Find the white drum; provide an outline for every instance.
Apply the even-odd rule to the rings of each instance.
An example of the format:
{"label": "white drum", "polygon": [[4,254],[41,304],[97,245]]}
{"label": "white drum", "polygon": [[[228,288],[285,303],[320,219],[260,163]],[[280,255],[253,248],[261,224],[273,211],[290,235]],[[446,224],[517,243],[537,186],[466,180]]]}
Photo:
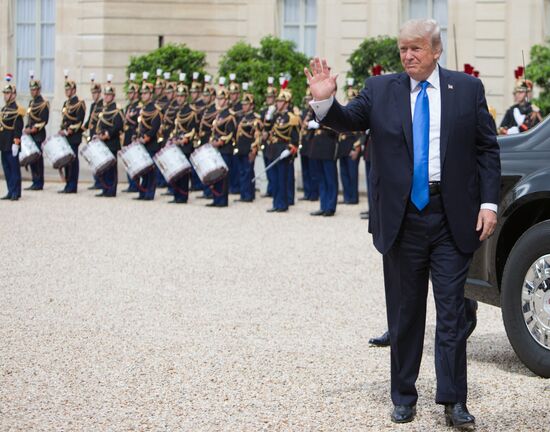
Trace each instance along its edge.
{"label": "white drum", "polygon": [[143,175],[154,167],[154,163],[146,149],[141,143],[134,141],[129,145],[122,148],[119,152],[119,154],[125,166],[127,173],[133,180]]}
{"label": "white drum", "polygon": [[177,145],[172,144],[168,144],[154,155],[153,159],[167,182],[171,183],[175,181],[192,170],[192,166],[185,155]]}
{"label": "white drum", "polygon": [[81,154],[91,167],[95,175],[99,175],[109,168],[116,164],[116,159],[104,142],[98,139],[92,139],[91,141],[83,145],[80,150]]}
{"label": "white drum", "polygon": [[74,160],[76,156],[65,137],[60,135],[55,135],[47,138],[45,142],[42,145],[42,151],[50,161],[55,169],[59,169],[64,167]]}
{"label": "white drum", "polygon": [[200,179],[203,184],[208,185],[214,184],[224,178],[228,172],[228,168],[218,150],[209,143],[196,149],[190,156],[191,162]]}
{"label": "white drum", "polygon": [[21,143],[19,155],[19,162],[21,166],[25,166],[30,164],[36,161],[40,156],[40,150],[34,141],[31,136],[25,134],[21,136]]}

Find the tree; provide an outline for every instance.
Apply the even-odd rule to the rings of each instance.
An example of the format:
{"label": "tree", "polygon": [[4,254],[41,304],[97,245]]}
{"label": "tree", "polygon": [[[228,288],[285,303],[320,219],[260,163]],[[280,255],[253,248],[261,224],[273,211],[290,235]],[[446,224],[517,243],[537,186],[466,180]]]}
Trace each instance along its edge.
{"label": "tree", "polygon": [[550,113],[550,44],[544,45],[534,45],[530,51],[531,61],[526,69],[526,78],[531,80],[540,87],[541,91],[538,98],[534,99],[533,103],[539,107],[543,116],[544,116]]}
{"label": "tree", "polygon": [[267,36],[262,39],[259,47],[254,47],[243,41],[238,42],[221,57],[219,64],[219,75],[228,77],[230,73],[235,73],[238,82],[246,81],[251,83],[249,90],[255,97],[256,105],[260,106],[265,100],[265,92],[267,85],[267,78],[272,75],[275,79],[274,86],[279,87],[278,77],[281,73],[290,78],[288,88],[292,90],[294,104],[301,104],[306,88],[306,80],[302,70],[308,65],[309,61],[308,57],[297,51],[293,42],[284,40],[271,36]]}
{"label": "tree", "polygon": [[165,71],[171,73],[171,80],[177,81],[179,78],[179,71],[187,73],[187,79],[191,78],[190,74],[196,71],[201,73],[201,78],[204,74],[204,70],[206,66],[206,53],[190,49],[184,44],[168,44],[144,55],[131,57],[130,62],[126,70],[127,76],[132,72],[137,73],[139,81],[141,78],[141,73],[147,71],[150,75],[150,80],[154,80],[156,76],[156,71],[158,67]]}
{"label": "tree", "polygon": [[368,38],[363,41],[356,50],[353,51],[347,62],[352,66],[346,77],[354,78],[356,85],[362,86],[365,80],[372,75],[372,68],[379,64],[384,72],[400,72],[403,70],[400,59],[399,50],[397,44],[397,37],[379,36],[374,38]]}

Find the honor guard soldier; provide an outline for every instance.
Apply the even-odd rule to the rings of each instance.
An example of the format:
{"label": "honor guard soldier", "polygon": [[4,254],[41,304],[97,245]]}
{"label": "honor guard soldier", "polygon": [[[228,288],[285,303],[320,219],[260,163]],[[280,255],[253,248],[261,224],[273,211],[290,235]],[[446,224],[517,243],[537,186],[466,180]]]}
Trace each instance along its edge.
{"label": "honor guard soldier", "polygon": [[[98,117],[98,122],[96,128],[96,133],[99,139],[103,141],[117,160],[117,155],[120,148],[120,136],[123,131],[124,121],[124,116],[121,110],[117,106],[115,102],[115,89],[112,83],[113,75],[107,75],[107,83],[104,87],[103,92],[103,108]],[[103,192],[95,196],[102,197],[115,197],[118,183],[117,162],[103,173],[101,181]]]}
{"label": "honor guard soldier", "polygon": [[303,108],[301,114],[300,144],[299,148],[304,196],[298,200],[315,201],[319,200],[319,164],[317,160],[311,159],[309,155],[311,150],[311,142],[315,130],[308,127],[310,121],[315,119],[314,113],[309,104],[312,98],[308,84],[303,102]]}
{"label": "honor guard soldier", "polygon": [[[127,98],[128,102],[124,110],[125,120],[124,128],[123,147],[131,144],[137,136],[138,122],[141,107],[139,89],[139,85],[135,82],[136,78],[136,73],[130,73],[130,74],[127,92]],[[123,192],[138,192],[137,183],[127,174],[128,183],[129,185],[127,189],[123,190]]]}
{"label": "honor guard soldier", "polygon": [[[236,121],[235,117],[231,112],[228,106],[228,92],[226,88],[222,86],[218,90],[216,94],[217,115],[213,123],[211,137],[212,145],[218,149],[224,161],[231,172],[231,161],[234,151],[234,143],[236,128]],[[212,188],[213,198],[213,203],[206,204],[210,207],[228,207],[228,175],[221,180],[214,184]]]}
{"label": "honor guard soldier", "polygon": [[[276,91],[273,85],[274,81],[274,77],[269,76],[267,80],[268,84],[265,97],[265,106],[260,111],[260,115],[262,123],[262,129],[260,149],[262,152],[262,155],[265,168],[272,162],[269,159],[267,150],[269,143],[268,141],[270,132],[273,124],[273,118],[276,110],[275,103]],[[274,185],[273,176],[273,170],[266,171],[267,183],[266,193],[262,197],[273,197],[273,189]]]}
{"label": "honor guard soldier", "polygon": [[[27,114],[27,125],[24,130],[24,133],[30,136],[40,150],[42,144],[46,138],[46,126],[49,120],[49,103],[41,96],[41,84],[39,80],[35,79],[33,71],[30,71],[30,76],[29,87],[32,99],[29,103]],[[42,153],[41,151],[39,158],[34,162],[30,164],[32,176],[32,184],[25,190],[42,190],[44,185],[44,162]]]}
{"label": "honor guard soldier", "polygon": [[154,96],[153,100],[163,115],[165,111],[169,102],[169,101],[165,93],[166,83],[162,76],[162,69],[158,68],[156,71],[157,76],[154,87]]}
{"label": "honor guard soldier", "polygon": [[[164,109],[162,119],[159,141],[159,145],[161,148],[165,146],[173,131],[175,118],[179,109],[175,95],[176,83],[170,81],[171,74],[168,72],[164,72],[164,77],[165,83],[164,94],[167,102]],[[161,195],[172,195],[173,193],[165,178],[163,176],[157,166],[157,187],[164,188],[168,187],[168,190]]]}
{"label": "honor guard soldier", "polygon": [[[361,149],[366,136],[363,132],[345,132],[338,135],[338,154],[340,169],[340,175],[343,192],[343,204],[358,204],[359,200],[358,189],[359,166]],[[348,88],[346,92],[348,101],[350,101],[358,95],[358,90],[353,87],[354,83],[354,79],[350,77],[347,81]]]}
{"label": "honor guard soldier", "polygon": [[[153,91],[153,84],[143,81],[141,89],[141,100],[143,105],[140,114],[138,132],[138,139],[145,147],[151,157],[159,150],[158,135],[160,129],[162,114],[152,99]],[[154,168],[141,177],[141,183],[139,187],[139,196],[133,199],[144,200],[153,200],[155,195],[156,187],[156,172]]]}
{"label": "honor guard soldier", "polygon": [[529,98],[533,85],[531,81],[524,78],[524,68],[520,66],[515,70],[516,84],[514,90],[514,104],[506,112],[498,131],[502,135],[511,135],[526,131],[542,121],[542,119],[539,108],[531,103]]}
{"label": "honor guard soldier", "polygon": [[[180,109],[176,116],[173,137],[174,142],[179,146],[187,158],[189,158],[194,149],[193,143],[198,125],[197,113],[187,101],[188,95],[188,88],[184,83],[186,74],[182,74],[176,90],[176,96]],[[175,182],[173,187],[174,193],[174,198],[170,203],[187,203],[189,190],[190,174],[185,174]]]}
{"label": "honor guard soldier", "polygon": [[[90,112],[87,120],[84,125],[85,134],[88,142],[96,135],[96,128],[99,115],[102,111],[103,107],[103,101],[101,98],[101,85],[95,81],[95,74],[91,72],[90,77],[91,85],[90,89],[92,98],[92,103],[90,107]],[[96,175],[93,176],[94,181],[93,185],[88,188],[90,190],[101,189],[101,185]]]}
{"label": "honor guard soldier", "polygon": [[338,183],[337,156],[338,134],[337,132],[325,126],[320,125],[314,120],[308,121],[308,127],[314,130],[313,136],[311,140],[311,150],[310,155],[311,159],[317,160],[319,164],[319,181],[320,203],[320,209],[310,213],[313,216],[332,216],[335,214],[338,195]]}
{"label": "honor guard soldier", "polygon": [[245,92],[242,99],[242,113],[238,121],[236,137],[236,156],[238,159],[238,166],[240,189],[240,199],[236,200],[242,202],[252,202],[255,198],[255,184],[251,181],[255,178],[254,171],[254,165],[256,156],[260,147],[261,133],[261,124],[260,115],[254,112],[254,96],[247,92],[248,88],[248,83],[244,82],[242,85]]}
{"label": "honor guard soldier", "polygon": [[3,89],[3,94],[5,103],[0,112],[0,146],[2,166],[7,185],[7,194],[0,199],[16,201],[21,197],[21,174],[19,162],[19,154],[23,129],[23,122],[24,110],[17,105],[16,100],[17,93],[16,87],[12,82],[12,74],[6,74],[6,83]]}
{"label": "honor guard soldier", "polygon": [[67,99],[64,103],[62,111],[62,119],[59,134],[65,136],[75,155],[75,159],[64,168],[66,183],[66,187],[58,192],[61,193],[77,193],[79,173],[79,165],[78,148],[82,141],[83,126],[86,110],[86,106],[84,100],[80,100],[76,95],[77,86],[74,80],[69,80],[68,75],[68,70],[65,70],[65,82],[64,86]]}
{"label": "honor guard soldier", "polygon": [[[228,87],[229,89],[229,100],[228,104],[237,121],[242,114],[242,104],[240,101],[241,94],[239,85],[236,81],[236,74],[230,72],[229,76],[230,82]],[[236,153],[232,157],[232,169],[230,170],[229,189],[229,194],[240,194],[240,186],[239,167],[238,163],[239,159]]]}
{"label": "honor guard soldier", "polygon": [[276,100],[276,112],[274,116],[267,149],[269,160],[273,161],[281,156],[282,152],[287,149],[291,152],[291,156],[285,158],[279,161],[273,168],[273,207],[267,212],[286,212],[290,204],[289,188],[290,170],[293,169],[293,158],[298,153],[300,121],[300,117],[289,110],[289,105],[291,101],[291,93],[283,86]]}
{"label": "honor guard soldier", "polygon": [[[198,137],[195,140],[195,147],[208,143],[211,139],[211,135],[214,121],[217,115],[216,100],[216,92],[214,88],[210,83],[211,79],[211,75],[205,75],[205,84],[203,89],[202,98],[204,105],[205,105],[202,111],[202,115],[200,120]],[[204,194],[198,198],[212,198],[212,192],[209,187],[200,183]]]}
{"label": "honor guard soldier", "polygon": [[[199,125],[205,105],[202,96],[202,86],[199,80],[199,72],[193,72],[192,81],[190,91],[190,108],[196,112],[197,118],[197,122]],[[197,174],[193,168],[191,175],[191,189],[194,191],[202,191],[203,187]],[[198,142],[197,136],[198,134],[198,124],[197,129],[195,133],[195,137],[193,140],[194,142]]]}

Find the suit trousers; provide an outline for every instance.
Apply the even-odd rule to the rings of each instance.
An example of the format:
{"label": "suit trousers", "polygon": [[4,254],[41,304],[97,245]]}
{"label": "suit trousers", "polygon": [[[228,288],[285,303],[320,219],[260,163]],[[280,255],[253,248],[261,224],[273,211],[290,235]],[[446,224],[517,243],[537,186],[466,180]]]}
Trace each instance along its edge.
{"label": "suit trousers", "polygon": [[[139,197],[143,199],[149,199],[151,200],[155,198],[157,174],[158,169],[156,165],[144,175],[140,177]],[[154,156],[155,152],[148,150],[149,155],[152,157]]]}
{"label": "suit trousers", "polygon": [[[273,196],[274,180],[274,169],[271,169],[266,172],[267,182],[267,187],[266,194],[271,197]],[[265,154],[265,151],[263,155],[264,166],[267,167],[271,161]]]}
{"label": "suit trousers", "polygon": [[295,205],[295,180],[294,161],[294,157],[290,156],[292,157],[287,158],[288,168],[287,174],[288,176],[288,180],[287,184],[288,188],[288,205]]}
{"label": "suit trousers", "polygon": [[10,150],[4,151],[1,152],[1,157],[2,165],[7,185],[7,196],[15,198],[21,198],[21,172],[19,162],[19,155],[13,157],[11,147]]}
{"label": "suit trousers", "polygon": [[441,195],[431,195],[429,204],[420,212],[409,202],[401,229],[394,245],[383,258],[387,313],[391,344],[391,395],[394,405],[415,405],[418,397],[415,383],[418,376],[422,355],[425,329],[426,309],[429,276],[431,276],[437,316],[434,353],[437,383],[436,404],[467,402],[466,337],[468,328],[465,317],[464,287],[472,255],[460,252],[456,246],[449,229],[442,203]]}
{"label": "suit trousers", "polygon": [[229,172],[229,193],[234,194],[239,194],[240,192],[241,179],[240,178],[240,157],[237,155],[231,155],[231,168]]}
{"label": "suit trousers", "polygon": [[67,192],[77,192],[79,175],[79,167],[78,144],[69,144],[75,154],[75,159],[64,168],[65,177],[66,181],[66,185],[64,189]]}
{"label": "suit trousers", "polygon": [[302,176],[304,195],[304,199],[308,200],[315,201],[319,199],[319,179],[317,165],[316,161],[310,159],[307,155],[301,154],[300,159],[301,164]]}
{"label": "suit trousers", "polygon": [[[103,191],[103,194],[107,196],[116,196],[118,180],[117,163],[115,164],[103,172],[101,175],[97,176],[100,185]],[[116,161],[117,159],[116,154],[114,154]]]}
{"label": "suit trousers", "polygon": [[[42,189],[44,185],[44,162],[43,155],[41,152],[39,158],[34,162],[29,165],[31,170],[32,180],[32,186],[37,188]],[[42,142],[36,142],[35,140],[36,145],[41,149]]]}
{"label": "suit trousers", "polygon": [[250,201],[255,199],[255,183],[252,182],[255,176],[254,171],[254,161],[250,162],[248,155],[238,155],[238,161],[239,175],[240,177],[239,182],[240,198],[245,201]]}
{"label": "suit trousers", "polygon": [[188,200],[189,189],[189,185],[191,174],[186,174],[182,176],[172,184],[169,185],[169,189],[172,189],[174,194],[174,200],[177,202],[187,202]]}
{"label": "suit trousers", "polygon": [[338,192],[338,181],[337,162],[334,160],[319,160],[320,168],[320,209],[325,212],[332,212],[336,211]]}
{"label": "suit trousers", "polygon": [[359,199],[358,190],[359,161],[359,158],[354,160],[349,155],[340,159],[340,175],[343,192],[343,198],[345,203],[358,203]]}
{"label": "suit trousers", "polygon": [[289,158],[281,160],[270,170],[273,171],[273,208],[283,210],[288,209],[289,203],[289,184],[291,164]]}
{"label": "suit trousers", "polygon": [[[213,192],[212,190],[213,197],[213,201],[216,206],[228,206],[228,199],[230,176],[228,173],[223,179],[217,182],[213,186]],[[232,160],[233,155],[229,154],[221,153],[222,157],[229,169],[229,172],[231,172],[233,158]]]}

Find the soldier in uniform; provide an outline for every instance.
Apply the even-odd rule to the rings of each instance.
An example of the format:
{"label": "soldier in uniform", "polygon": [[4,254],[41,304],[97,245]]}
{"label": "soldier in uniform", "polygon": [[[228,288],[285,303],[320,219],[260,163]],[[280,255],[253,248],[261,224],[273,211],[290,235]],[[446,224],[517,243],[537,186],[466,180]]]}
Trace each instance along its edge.
{"label": "soldier in uniform", "polygon": [[[185,77],[180,77],[180,82],[177,87],[176,92],[177,101],[180,108],[176,116],[175,123],[175,128],[173,134],[173,140],[181,149],[188,159],[194,149],[193,143],[198,124],[197,112],[192,108],[190,103],[187,103],[188,93],[188,88],[184,83]],[[189,190],[190,174],[186,174],[176,181],[173,188],[174,192],[174,198],[170,203],[187,203]]]}
{"label": "soldier in uniform", "polygon": [[[167,102],[164,109],[159,142],[160,148],[164,147],[167,143],[174,130],[174,124],[176,116],[179,110],[179,108],[175,94],[177,84],[170,81],[170,73],[164,72],[165,83],[166,81],[164,92]],[[162,195],[173,195],[173,190],[157,167],[157,187],[163,188],[168,187],[167,191],[162,193]]]}
{"label": "soldier in uniform", "polygon": [[[30,77],[29,87],[32,99],[30,100],[27,112],[28,116],[27,125],[24,130],[24,133],[30,136],[36,144],[39,149],[46,138],[46,126],[49,120],[49,103],[41,96],[41,85],[40,81],[34,78],[34,74],[31,70]],[[42,190],[44,185],[44,162],[42,152],[39,158],[34,162],[30,164],[32,176],[32,184],[25,190]]]}
{"label": "soldier in uniform", "polygon": [[64,103],[62,111],[62,120],[59,134],[64,135],[76,156],[74,160],[64,168],[66,181],[66,185],[64,189],[60,190],[59,193],[77,193],[79,173],[79,165],[78,148],[82,141],[83,126],[86,110],[86,106],[84,100],[80,100],[76,95],[77,88],[75,81],[68,79],[68,71],[65,71],[65,94],[67,99]]}
{"label": "soldier in uniform", "polygon": [[[103,92],[103,107],[102,111],[99,115],[96,127],[96,134],[106,145],[114,156],[116,161],[118,152],[120,149],[120,136],[123,131],[124,121],[124,116],[121,110],[117,106],[114,100],[115,96],[115,89],[112,83],[112,75],[107,75],[107,83],[104,87]],[[95,195],[99,197],[115,197],[118,183],[117,164],[115,163],[112,167],[108,168],[102,175],[102,193]]]}
{"label": "soldier in uniform", "polygon": [[7,194],[0,199],[16,201],[21,197],[21,174],[19,162],[19,154],[23,129],[23,122],[24,110],[19,107],[16,102],[16,98],[17,94],[16,87],[11,81],[11,74],[6,75],[7,82],[3,89],[4,100],[5,104],[0,111],[0,146],[2,166],[7,185]]}
{"label": "soldier in uniform", "polygon": [[[91,85],[90,89],[92,98],[92,103],[90,107],[90,112],[87,120],[84,125],[84,130],[86,131],[87,141],[90,141],[96,134],[96,128],[99,115],[102,111],[103,107],[103,101],[101,98],[101,85],[95,81],[95,74],[91,72],[90,77]],[[101,185],[97,176],[93,175],[94,183],[88,189],[90,190],[101,189]]]}
{"label": "soldier in uniform", "polygon": [[[213,127],[213,123],[217,115],[216,100],[216,92],[214,88],[210,83],[211,77],[207,74],[205,77],[205,83],[202,95],[202,98],[204,105],[199,125],[199,130],[198,135],[195,140],[195,147],[199,147],[199,146],[210,142]],[[213,196],[211,188],[201,183],[203,190],[203,194],[198,198],[212,198]]]}
{"label": "soldier in uniform", "polygon": [[254,112],[254,96],[246,92],[248,89],[248,83],[244,82],[243,85],[244,94],[242,100],[242,114],[238,120],[238,124],[236,138],[236,146],[239,172],[240,194],[240,199],[236,200],[242,202],[252,202],[255,198],[255,184],[251,181],[255,178],[254,171],[254,162],[260,146],[261,132],[261,124],[260,115]]}
{"label": "soldier in uniform", "polygon": [[[154,95],[153,100],[162,114],[164,114],[165,111],[169,102],[168,98],[165,92],[166,84],[166,80],[162,76],[162,69],[156,69],[157,76],[154,87]],[[170,74],[166,72],[167,75],[170,76]]]}
{"label": "soldier in uniform", "polygon": [[[273,117],[276,110],[275,103],[276,91],[273,85],[274,79],[271,75],[268,79],[268,85],[265,98],[265,106],[260,111],[260,115],[262,123],[261,142],[260,148],[262,151],[263,160],[266,167],[272,162],[269,159],[267,150],[269,143],[268,141],[270,132],[273,124]],[[274,174],[272,169],[266,172],[267,182],[267,189],[265,195],[261,195],[264,197],[273,197],[273,191],[274,183],[273,178]]]}
{"label": "soldier in uniform", "polygon": [[[137,136],[138,122],[141,107],[139,90],[139,86],[136,82],[135,84],[136,74],[131,72],[127,92],[127,98],[128,102],[124,111],[125,118],[123,144],[125,146],[130,145]],[[123,190],[123,192],[138,192],[137,184],[127,173],[127,177],[129,185],[127,189]]]}
{"label": "soldier in uniform", "polygon": [[303,103],[303,108],[301,114],[300,149],[300,158],[304,196],[298,200],[315,201],[319,199],[319,165],[318,161],[310,158],[309,156],[311,149],[311,142],[315,130],[308,127],[310,121],[315,119],[314,113],[309,104],[312,98],[308,85]]}
{"label": "soldier in uniform", "polygon": [[[142,108],[140,113],[138,131],[138,139],[145,147],[151,157],[159,150],[158,135],[160,129],[162,114],[152,99],[153,89],[153,84],[143,81],[141,89],[141,94]],[[156,188],[156,170],[152,169],[140,178],[139,196],[133,199],[144,200],[154,200]]]}
{"label": "soldier in uniform", "polygon": [[[197,129],[195,132],[195,137],[193,138],[193,142],[198,142],[198,126],[202,117],[202,113],[205,107],[204,101],[201,96],[202,92],[202,86],[199,80],[199,72],[193,72],[193,78],[190,89],[190,108],[196,113],[197,119]],[[191,190],[196,191],[203,191],[203,186],[197,174],[193,168],[191,175]]]}
{"label": "soldier in uniform", "polygon": [[[240,100],[240,87],[236,81],[236,74],[232,73],[229,76],[230,80],[229,87],[229,107],[237,120],[242,114],[242,104]],[[233,154],[232,157],[232,165],[229,174],[230,178],[229,183],[229,194],[240,194],[240,179],[239,158],[237,154]]]}
{"label": "soldier in uniform", "polygon": [[498,131],[500,135],[508,135],[515,134],[526,131],[542,121],[542,119],[539,108],[531,103],[529,99],[529,94],[532,90],[533,85],[531,81],[523,78],[523,67],[519,67],[515,72],[516,78],[516,84],[514,90],[514,104],[506,112]]}
{"label": "soldier in uniform", "polygon": [[[338,139],[338,155],[340,167],[340,175],[343,192],[343,204],[358,204],[359,201],[358,186],[359,166],[362,144],[365,139],[365,133],[357,131],[355,132],[348,132],[340,133]],[[347,97],[349,102],[358,95],[358,90],[353,87],[354,82],[353,78],[348,78]]]}
{"label": "soldier in uniform", "polygon": [[289,110],[289,105],[292,97],[289,90],[282,88],[276,100],[276,112],[273,118],[272,127],[270,132],[269,143],[267,147],[268,158],[272,161],[278,158],[285,149],[290,150],[291,156],[281,160],[273,167],[273,208],[266,210],[269,212],[286,212],[291,203],[289,193],[290,170],[293,169],[293,158],[298,153],[300,124],[300,118],[293,112]]}
{"label": "soldier in uniform", "polygon": [[308,121],[308,128],[314,130],[310,146],[310,158],[318,161],[319,167],[320,210],[309,213],[313,216],[334,216],[336,208],[338,193],[338,178],[337,161],[338,133],[331,129],[318,123],[314,120]]}
{"label": "soldier in uniform", "polygon": [[[212,145],[218,149],[226,165],[231,169],[231,161],[234,151],[234,144],[236,128],[236,120],[228,105],[228,92],[226,88],[221,85],[216,94],[216,99],[217,113],[212,125],[211,136]],[[229,182],[228,175],[221,180],[214,184],[212,188],[213,198],[213,203],[206,204],[210,207],[228,207],[228,184]]]}

